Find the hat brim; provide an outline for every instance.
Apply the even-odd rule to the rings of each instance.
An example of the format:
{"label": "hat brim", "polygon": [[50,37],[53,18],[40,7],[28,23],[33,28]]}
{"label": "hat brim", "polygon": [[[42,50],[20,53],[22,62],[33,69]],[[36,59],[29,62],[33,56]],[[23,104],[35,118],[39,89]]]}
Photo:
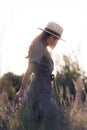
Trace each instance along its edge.
{"label": "hat brim", "polygon": [[65,42],[65,40],[64,40],[60,37],[49,31],[45,29],[43,29],[39,27],[37,28],[40,29],[42,31],[44,31],[52,35]]}

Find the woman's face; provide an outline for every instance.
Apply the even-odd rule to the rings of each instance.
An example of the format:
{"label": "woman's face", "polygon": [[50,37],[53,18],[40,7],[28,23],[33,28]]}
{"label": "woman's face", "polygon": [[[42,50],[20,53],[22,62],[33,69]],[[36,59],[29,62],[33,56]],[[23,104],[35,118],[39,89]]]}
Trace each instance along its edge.
{"label": "woman's face", "polygon": [[59,39],[56,37],[51,35],[51,36],[48,37],[46,41],[48,46],[50,46],[52,49],[55,48],[56,45]]}

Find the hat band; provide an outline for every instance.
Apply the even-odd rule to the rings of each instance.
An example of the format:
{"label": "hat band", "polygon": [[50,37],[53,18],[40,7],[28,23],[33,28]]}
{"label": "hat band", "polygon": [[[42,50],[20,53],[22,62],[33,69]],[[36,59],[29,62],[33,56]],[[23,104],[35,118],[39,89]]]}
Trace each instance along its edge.
{"label": "hat band", "polygon": [[45,30],[46,30],[51,33],[59,37],[60,37],[62,36],[58,33],[46,27]]}

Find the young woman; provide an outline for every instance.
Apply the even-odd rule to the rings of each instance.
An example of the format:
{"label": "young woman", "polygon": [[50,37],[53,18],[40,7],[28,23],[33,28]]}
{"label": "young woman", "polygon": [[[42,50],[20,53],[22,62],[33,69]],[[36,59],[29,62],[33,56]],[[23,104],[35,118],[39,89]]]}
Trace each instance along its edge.
{"label": "young woman", "polygon": [[[47,47],[48,46],[52,49],[55,47],[59,39],[63,40],[61,38],[61,37],[63,30],[63,28],[59,25],[53,22],[49,22],[46,27],[45,29],[38,28],[43,31],[42,32],[42,33],[33,40],[29,49],[29,52],[27,58],[29,59],[28,66],[28,67],[24,75],[20,89],[17,95],[18,98],[22,97],[24,95],[24,91],[28,88],[27,92],[26,96],[27,95],[23,103],[23,106],[20,111],[20,122],[22,122],[23,126],[22,125],[23,130],[59,130],[59,123],[62,123],[61,121],[59,122],[59,110],[57,105],[56,102],[52,96],[52,88],[51,81],[53,77],[52,73],[53,69],[53,61],[51,57],[51,55],[48,50]],[[29,82],[30,78],[32,80]],[[32,74],[32,79],[31,77]]]}

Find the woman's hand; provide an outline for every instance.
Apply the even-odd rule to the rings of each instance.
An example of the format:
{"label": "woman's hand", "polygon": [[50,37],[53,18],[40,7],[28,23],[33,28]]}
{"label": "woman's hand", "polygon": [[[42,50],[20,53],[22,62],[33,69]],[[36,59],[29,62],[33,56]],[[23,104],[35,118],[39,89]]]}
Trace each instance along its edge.
{"label": "woman's hand", "polygon": [[26,87],[29,81],[30,77],[32,73],[33,71],[34,73],[35,64],[34,63],[30,63],[29,62],[28,67],[23,77],[20,89],[16,94],[15,101],[16,105],[18,103],[23,103],[23,101],[25,97],[24,98],[26,91]]}
{"label": "woman's hand", "polygon": [[22,104],[23,103],[24,95],[24,89],[20,89],[16,94],[15,100],[16,104],[19,103],[17,104]]}

